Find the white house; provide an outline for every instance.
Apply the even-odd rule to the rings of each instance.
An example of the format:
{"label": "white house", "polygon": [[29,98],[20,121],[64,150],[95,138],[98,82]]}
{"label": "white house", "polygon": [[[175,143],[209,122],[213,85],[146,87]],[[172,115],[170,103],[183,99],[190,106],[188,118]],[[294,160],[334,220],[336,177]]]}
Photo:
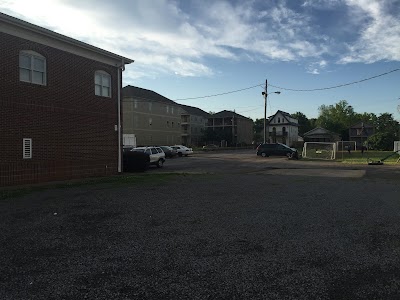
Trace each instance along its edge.
{"label": "white house", "polygon": [[298,141],[298,120],[292,117],[289,113],[278,110],[276,113],[268,118],[267,127],[268,133],[268,140],[273,143],[281,143],[290,146],[294,143]]}

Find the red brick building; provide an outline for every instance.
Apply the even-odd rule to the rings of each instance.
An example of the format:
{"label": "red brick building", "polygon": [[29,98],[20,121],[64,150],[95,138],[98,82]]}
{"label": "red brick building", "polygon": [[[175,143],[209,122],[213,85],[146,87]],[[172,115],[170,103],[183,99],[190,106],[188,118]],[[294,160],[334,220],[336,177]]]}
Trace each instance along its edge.
{"label": "red brick building", "polygon": [[1,13],[0,14],[0,186],[13,185],[115,174],[121,171],[121,77],[125,65],[134,61],[67,37]]}

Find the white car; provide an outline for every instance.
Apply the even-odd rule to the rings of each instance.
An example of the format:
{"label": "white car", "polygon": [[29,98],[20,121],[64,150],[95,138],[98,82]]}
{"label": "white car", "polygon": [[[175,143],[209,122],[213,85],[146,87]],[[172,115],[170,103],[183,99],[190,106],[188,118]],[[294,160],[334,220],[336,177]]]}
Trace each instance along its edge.
{"label": "white car", "polygon": [[185,146],[181,145],[173,145],[175,146],[170,146],[177,151],[178,155],[178,156],[182,157],[180,156],[188,156],[189,154],[193,154],[193,152],[192,148],[189,148]]}
{"label": "white car", "polygon": [[159,147],[138,147],[134,148],[130,151],[138,151],[143,152],[149,155],[150,159],[150,164],[155,165],[159,168],[163,167],[163,165],[165,161],[165,154],[163,150]]}

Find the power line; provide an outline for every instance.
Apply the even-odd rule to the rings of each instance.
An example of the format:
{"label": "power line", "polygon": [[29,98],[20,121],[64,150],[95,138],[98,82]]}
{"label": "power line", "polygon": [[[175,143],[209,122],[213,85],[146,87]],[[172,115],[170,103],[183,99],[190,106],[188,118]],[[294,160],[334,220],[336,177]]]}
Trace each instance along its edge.
{"label": "power line", "polygon": [[227,92],[216,94],[203,96],[187,98],[176,99],[173,101],[181,101],[186,100],[199,99],[212,97],[224,95],[238,92],[250,89],[257,87],[262,86],[262,84],[258,84],[253,86],[241,89]]}
{"label": "power line", "polygon": [[348,83],[338,85],[334,86],[321,88],[309,89],[294,89],[281,87],[269,84],[269,86],[276,88],[278,88],[284,90],[302,92],[308,92],[325,90],[338,88],[355,84],[370,80],[383,76],[387,75],[394,72],[399,71],[400,69],[395,69],[378,75],[367,78],[360,80]]}
{"label": "power line", "polygon": [[[320,88],[306,89],[299,89],[287,88],[268,84],[268,86],[284,90],[300,92],[308,92],[326,90],[338,88],[355,84],[374,79],[383,76],[387,75],[391,73],[399,71],[400,69],[395,69],[378,75],[352,82],[342,84],[333,86]],[[213,97],[230,94],[258,87],[263,87],[263,83],[259,84],[245,88],[240,89],[221,93],[215,94],[196,97],[184,98],[176,99],[173,101],[181,101],[188,100],[201,99]]]}

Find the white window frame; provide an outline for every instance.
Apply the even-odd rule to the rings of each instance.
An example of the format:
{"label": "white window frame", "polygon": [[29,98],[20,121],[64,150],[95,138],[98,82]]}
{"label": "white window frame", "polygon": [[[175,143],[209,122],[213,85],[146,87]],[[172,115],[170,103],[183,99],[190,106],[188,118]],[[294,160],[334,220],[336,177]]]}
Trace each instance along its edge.
{"label": "white window frame", "polygon": [[[112,93],[111,86],[112,85],[111,76],[110,74],[106,72],[101,70],[96,70],[98,71],[95,71],[94,79],[95,89],[95,95],[98,96],[104,97],[111,98]],[[109,92],[107,96],[104,92],[105,87],[106,89],[107,87]],[[100,76],[100,82],[97,82],[96,80],[96,76]],[[108,78],[109,86],[106,85],[106,78]],[[101,88],[100,89],[100,92],[97,91],[97,87]]]}
{"label": "white window frame", "polygon": [[[34,51],[28,50],[22,50],[19,54],[19,71],[20,81],[40,85],[46,86],[47,84],[47,69],[46,58],[42,55]],[[22,66],[21,63],[21,57],[25,57],[30,59],[30,64],[29,68],[26,66]],[[43,70],[38,70],[40,69],[35,68],[35,59],[43,62]],[[42,82],[35,82],[34,79],[34,73],[38,73],[42,74]],[[29,73],[29,79],[26,79],[28,80],[22,78],[21,74],[23,70],[28,71]]]}
{"label": "white window frame", "polygon": [[169,106],[167,104],[166,109],[166,113],[169,113]]}
{"label": "white window frame", "polygon": [[23,138],[23,159],[32,159],[32,139],[30,138]]}

